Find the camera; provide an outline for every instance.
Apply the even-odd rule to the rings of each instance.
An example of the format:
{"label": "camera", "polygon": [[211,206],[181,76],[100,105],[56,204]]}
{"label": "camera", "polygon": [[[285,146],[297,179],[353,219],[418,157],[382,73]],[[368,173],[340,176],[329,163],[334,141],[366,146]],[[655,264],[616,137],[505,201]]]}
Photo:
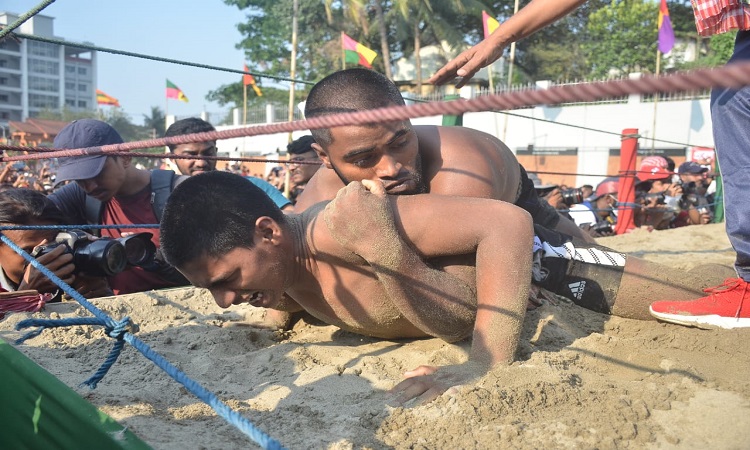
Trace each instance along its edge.
{"label": "camera", "polygon": [[581,203],[584,201],[583,191],[579,188],[571,188],[569,189],[565,189],[560,191],[561,196],[564,203],[568,206]]}
{"label": "camera", "polygon": [[656,204],[666,204],[666,198],[665,193],[661,192],[659,193],[645,193],[638,195],[637,199],[642,200],[647,203],[656,198]]}
{"label": "camera", "polygon": [[593,226],[592,225],[592,230],[600,234],[610,234],[614,232],[614,231],[613,227],[611,223],[606,221],[601,222],[597,223]]}
{"label": "camera", "polygon": [[95,240],[89,240],[89,235],[81,230],[70,230],[58,233],[53,243],[36,247],[30,255],[36,258],[48,253],[60,246],[65,246],[67,252],[73,254],[74,274],[82,273],[89,276],[100,277],[113,276],[123,271],[128,265],[135,266],[144,266],[153,262],[156,252],[155,246],[151,240],[152,234],[147,232],[137,233],[127,237],[119,238],[99,238]]}

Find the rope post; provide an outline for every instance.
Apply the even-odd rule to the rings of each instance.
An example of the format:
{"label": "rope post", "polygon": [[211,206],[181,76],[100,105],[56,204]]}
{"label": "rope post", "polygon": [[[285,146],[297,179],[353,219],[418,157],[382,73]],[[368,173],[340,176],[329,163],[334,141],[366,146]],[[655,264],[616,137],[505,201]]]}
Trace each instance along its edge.
{"label": "rope post", "polygon": [[618,204],[619,202],[616,230],[617,235],[623,234],[635,227],[635,211],[632,206],[635,202],[635,195],[636,171],[635,166],[637,153],[638,139],[638,129],[623,129],[621,138],[620,161],[618,195]]}

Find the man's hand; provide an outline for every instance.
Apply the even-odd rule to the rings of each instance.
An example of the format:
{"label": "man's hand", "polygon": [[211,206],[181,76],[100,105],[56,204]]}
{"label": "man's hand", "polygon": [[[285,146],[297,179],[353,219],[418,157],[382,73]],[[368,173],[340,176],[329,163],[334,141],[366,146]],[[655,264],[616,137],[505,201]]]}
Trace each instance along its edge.
{"label": "man's hand", "polygon": [[466,50],[450,61],[431,77],[427,82],[436,85],[442,85],[452,80],[457,77],[463,77],[456,85],[456,88],[461,88],[482,68],[497,60],[503,53],[505,46],[498,46],[490,39],[486,39],[478,44]]}
{"label": "man's hand", "polygon": [[380,255],[385,250],[382,246],[389,246],[395,249],[402,241],[395,227],[393,215],[383,184],[364,179],[362,182],[352,182],[338,192],[336,198],[327,205],[323,217],[330,233],[344,248],[370,261],[373,251]]}
{"label": "man's hand", "polygon": [[88,299],[110,296],[114,295],[114,294],[110,287],[106,278],[100,277],[89,277],[80,275],[75,277],[72,287],[83,296]]}
{"label": "man's hand", "polygon": [[393,406],[405,406],[410,402],[409,406],[417,406],[432,401],[448,390],[474,381],[486,372],[471,362],[459,365],[439,367],[431,366],[420,366],[403,374],[407,379],[401,382],[389,391],[393,398],[389,403]]}
{"label": "man's hand", "polygon": [[[72,284],[75,278],[73,274],[75,267],[73,264],[73,255],[66,251],[66,246],[60,245],[49,252],[37,258],[37,261],[48,269],[68,284]],[[55,292],[59,287],[53,282],[30,264],[26,268],[22,279],[18,286],[18,290],[32,289],[42,293],[51,292]],[[40,245],[45,245],[48,240],[44,240]]]}

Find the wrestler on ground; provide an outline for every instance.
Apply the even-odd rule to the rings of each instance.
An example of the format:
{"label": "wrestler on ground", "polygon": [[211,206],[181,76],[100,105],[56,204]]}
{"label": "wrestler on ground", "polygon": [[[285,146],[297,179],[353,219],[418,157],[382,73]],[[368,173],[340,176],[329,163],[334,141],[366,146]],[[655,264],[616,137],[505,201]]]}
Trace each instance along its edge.
{"label": "wrestler on ground", "polygon": [[[436,336],[450,342],[473,335],[470,359],[466,364],[440,368],[422,367],[407,374],[415,380],[407,380],[395,388],[399,401],[432,399],[450,386],[469,382],[495,364],[507,364],[514,359],[532,275],[536,282],[595,310],[646,319],[651,295],[669,295],[673,298],[696,298],[701,291],[684,287],[684,274],[599,247],[580,248],[563,235],[545,230],[535,238],[529,214],[511,204],[487,199],[448,197],[435,195],[387,196],[382,184],[370,181],[354,182],[341,190],[333,202],[320,204],[301,213],[284,215],[262,192],[235,175],[217,172],[191,178],[180,185],[170,197],[161,225],[161,244],[166,258],[196,286],[209,289],[218,305],[225,308],[244,302],[259,307],[296,311],[302,308],[319,319],[352,332],[389,339]],[[449,255],[474,255],[476,269],[466,281],[477,293],[471,298],[462,297],[465,288],[444,290],[429,282],[429,274],[405,275],[423,259]],[[406,284],[414,285],[413,295],[405,295],[401,289]],[[435,297],[437,302],[424,302],[425,297]]]}

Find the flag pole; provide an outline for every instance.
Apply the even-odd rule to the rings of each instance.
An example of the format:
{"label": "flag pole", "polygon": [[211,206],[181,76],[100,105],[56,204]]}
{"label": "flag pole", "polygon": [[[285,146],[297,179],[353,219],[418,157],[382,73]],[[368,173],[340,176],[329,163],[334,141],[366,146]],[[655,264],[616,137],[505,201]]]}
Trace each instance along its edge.
{"label": "flag pole", "polygon": [[[292,29],[290,78],[294,80],[296,76],[296,64],[298,29],[298,18],[299,2],[298,0],[294,0],[293,3]],[[295,84],[293,80],[290,84],[288,110],[288,122],[292,122],[294,119],[295,95]],[[287,165],[287,170],[285,170],[284,197],[290,198],[290,185],[291,181],[290,177],[290,173]],[[288,143],[293,142],[293,133],[290,131],[288,135]],[[288,153],[286,156],[287,160],[291,159]]]}
{"label": "flag pole", "polygon": [[[506,83],[506,87],[509,91],[512,84],[512,80],[514,63],[515,55],[516,43],[515,41],[511,43],[510,50],[509,61],[508,78]],[[505,141],[506,139],[508,123],[508,114],[505,114],[503,132],[503,136],[502,140]],[[518,13],[519,7],[519,0],[515,0],[514,7],[514,15]]]}
{"label": "flag pole", "polygon": [[[652,138],[651,153],[655,152],[656,125],[657,123],[657,109],[659,94],[655,92],[654,97],[654,109],[652,129]],[[661,52],[657,46],[656,65],[655,76],[659,76],[660,72]]]}
{"label": "flag pole", "polygon": [[243,125],[247,125],[247,86],[244,82],[244,76],[243,78]]}
{"label": "flag pole", "polygon": [[342,30],[341,35],[341,46],[342,66],[342,70],[346,70],[346,55],[344,47],[344,33]]}

